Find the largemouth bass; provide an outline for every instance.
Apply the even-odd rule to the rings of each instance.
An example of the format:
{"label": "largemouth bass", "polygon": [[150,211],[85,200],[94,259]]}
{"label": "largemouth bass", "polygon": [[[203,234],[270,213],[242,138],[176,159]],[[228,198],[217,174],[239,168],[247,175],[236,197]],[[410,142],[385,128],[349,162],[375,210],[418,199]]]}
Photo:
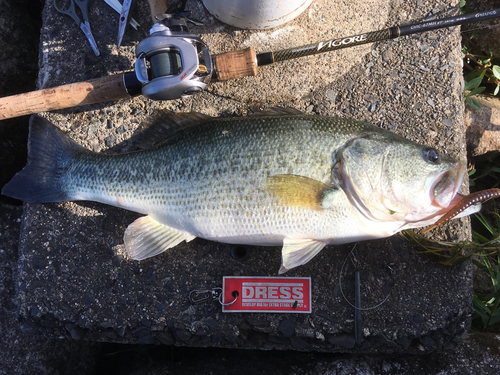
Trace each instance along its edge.
{"label": "largemouth bass", "polygon": [[[421,145],[369,124],[342,118],[308,115],[292,110],[276,109],[269,113],[239,118],[214,118],[199,114],[171,114],[163,116],[163,121],[176,123],[189,128],[189,132],[180,131],[157,146],[142,151],[120,154],[95,153],[80,146],[56,127],[40,117],[33,117],[30,124],[29,163],[1,190],[3,194],[29,202],[39,203],[84,200],[101,202],[145,214],[128,227],[124,236],[125,249],[133,259],[141,260],[154,256],[184,241],[190,241],[197,237],[225,243],[257,245],[283,245],[281,273],[307,262],[326,246],[391,236],[399,231],[433,224],[462,199],[457,193],[466,170],[464,163],[451,158],[430,147]],[[477,211],[476,207],[461,216]]]}

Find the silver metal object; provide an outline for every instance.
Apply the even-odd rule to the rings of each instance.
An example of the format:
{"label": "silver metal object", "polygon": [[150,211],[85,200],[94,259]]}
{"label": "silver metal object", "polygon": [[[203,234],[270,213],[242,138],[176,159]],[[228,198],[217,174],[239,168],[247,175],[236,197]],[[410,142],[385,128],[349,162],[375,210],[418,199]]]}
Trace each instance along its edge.
{"label": "silver metal object", "polygon": [[210,300],[218,300],[221,298],[222,294],[222,288],[218,287],[216,287],[209,290],[192,290],[189,295],[189,299],[192,304],[198,304],[203,303]]}
{"label": "silver metal object", "polygon": [[165,19],[161,22],[155,24],[150,31],[150,36],[139,43],[136,48],[136,58],[135,69],[138,80],[144,84],[142,94],[148,98],[156,100],[169,100],[192,95],[205,89],[211,79],[212,73],[212,60],[208,48],[201,39],[187,31],[186,20],[190,20],[183,15],[179,16],[166,15]]}
{"label": "silver metal object", "polygon": [[120,11],[119,27],[118,36],[117,47],[119,48],[123,39],[125,31],[127,25],[130,21],[131,15],[132,0],[124,0],[121,12]]}
{"label": "silver metal object", "polygon": [[277,27],[293,19],[299,15],[311,4],[312,0],[275,0],[271,1],[267,0],[203,0],[203,4],[210,13],[221,21],[233,26],[244,29],[268,29]]}
{"label": "silver metal object", "polygon": [[210,300],[218,300],[221,305],[226,306],[231,305],[237,301],[238,296],[237,291],[235,296],[233,293],[234,300],[230,302],[226,303],[223,300],[224,296],[222,287],[216,287],[209,290],[192,290],[189,295],[189,299],[192,304],[200,304],[206,302]]}
{"label": "silver metal object", "polygon": [[[54,6],[56,10],[60,13],[70,16],[85,34],[88,40],[95,55],[99,57],[100,52],[95,41],[90,28],[88,12],[88,0],[70,0],[68,6],[63,8],[59,7],[56,0],[54,0]],[[79,7],[82,14],[83,20],[81,20],[76,11],[75,5]]]}

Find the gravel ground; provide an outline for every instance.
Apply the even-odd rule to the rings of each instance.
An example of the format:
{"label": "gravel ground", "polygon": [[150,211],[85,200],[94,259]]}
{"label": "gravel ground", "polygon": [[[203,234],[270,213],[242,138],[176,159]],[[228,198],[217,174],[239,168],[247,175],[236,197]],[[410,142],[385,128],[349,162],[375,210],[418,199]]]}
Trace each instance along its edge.
{"label": "gravel ground", "polygon": [[[78,368],[82,373],[127,367],[128,373],[183,372],[232,373],[245,359],[271,373],[330,373],[335,374],[368,373],[460,373],[467,365],[470,372],[499,373],[498,360],[469,341],[462,343],[470,311],[471,267],[467,264],[455,269],[442,268],[397,238],[361,244],[356,252],[368,275],[366,283],[392,282],[391,299],[375,314],[364,314],[365,334],[364,345],[351,348],[352,312],[334,291],[339,272],[339,256],[332,252],[294,273],[300,277],[315,273],[316,310],[314,316],[285,318],[275,315],[231,318],[220,314],[217,305],[194,309],[182,298],[195,286],[212,285],[221,275],[262,272],[273,275],[280,258],[277,249],[252,249],[250,260],[238,262],[228,256],[229,248],[201,240],[166,258],[135,264],[122,257],[122,231],[137,215],[93,203],[68,203],[57,205],[27,205],[21,219],[19,207],[2,206],[1,246],[2,266],[2,349],[5,373],[64,373]],[[258,77],[213,84],[207,92],[187,100],[153,102],[139,98],[114,104],[91,106],[44,115],[84,145],[96,151],[130,149],[129,140],[140,122],[156,109],[195,110],[211,115],[240,115],[261,107],[287,105],[310,113],[356,117],[421,142],[431,144],[456,156],[465,156],[460,79],[459,33],[455,30],[443,30],[309,58],[306,63],[298,61],[263,68]],[[192,32],[201,34],[214,53],[254,46],[260,52],[311,42],[331,34],[348,35],[420,19],[448,8],[449,2],[422,3],[338,2],[336,12],[328,12],[328,1],[318,1],[295,21],[269,33],[238,31],[216,22],[193,0],[187,6],[207,25]],[[50,7],[44,9],[38,88],[87,79],[130,68],[135,43],[142,38],[139,32],[129,34],[121,51],[112,48],[117,17],[105,8],[91,8],[91,19],[98,20],[92,28],[103,46],[101,59],[90,54],[81,34]],[[366,353],[432,353],[396,359],[308,353],[315,350]],[[450,239],[466,238],[470,230],[467,220],[445,226],[437,235]],[[213,347],[205,349],[152,346],[117,346],[92,343],[81,339],[101,341]],[[391,260],[397,266],[393,281],[380,258]],[[216,349],[212,348],[297,349],[303,352]],[[147,9],[139,8],[137,18],[147,21]],[[22,233],[19,253],[15,252],[18,230]],[[343,260],[350,247],[338,249]],[[156,361],[167,352],[168,360]],[[165,305],[172,303],[172,309],[164,312]],[[370,279],[370,272],[383,274]],[[383,293],[370,297],[376,302]],[[371,15],[360,20],[359,14]]]}

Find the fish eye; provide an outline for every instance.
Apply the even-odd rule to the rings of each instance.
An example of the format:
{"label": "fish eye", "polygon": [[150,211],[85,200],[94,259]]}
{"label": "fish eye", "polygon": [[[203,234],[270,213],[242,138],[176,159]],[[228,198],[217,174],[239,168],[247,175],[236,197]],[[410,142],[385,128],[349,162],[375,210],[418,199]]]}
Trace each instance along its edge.
{"label": "fish eye", "polygon": [[422,155],[424,159],[424,160],[428,161],[432,163],[438,163],[440,160],[439,152],[435,149],[431,147],[424,147],[422,150]]}

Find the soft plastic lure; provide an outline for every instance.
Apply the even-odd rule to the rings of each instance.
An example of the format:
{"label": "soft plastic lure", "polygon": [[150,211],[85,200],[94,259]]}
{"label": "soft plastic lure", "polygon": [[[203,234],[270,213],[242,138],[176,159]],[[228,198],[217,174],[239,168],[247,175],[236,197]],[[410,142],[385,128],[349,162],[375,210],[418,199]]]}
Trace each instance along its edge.
{"label": "soft plastic lure", "polygon": [[438,227],[451,220],[458,215],[468,208],[477,203],[486,201],[490,199],[500,197],[500,189],[493,188],[473,193],[466,196],[458,203],[453,207],[444,215],[433,225],[422,232],[426,233]]}

